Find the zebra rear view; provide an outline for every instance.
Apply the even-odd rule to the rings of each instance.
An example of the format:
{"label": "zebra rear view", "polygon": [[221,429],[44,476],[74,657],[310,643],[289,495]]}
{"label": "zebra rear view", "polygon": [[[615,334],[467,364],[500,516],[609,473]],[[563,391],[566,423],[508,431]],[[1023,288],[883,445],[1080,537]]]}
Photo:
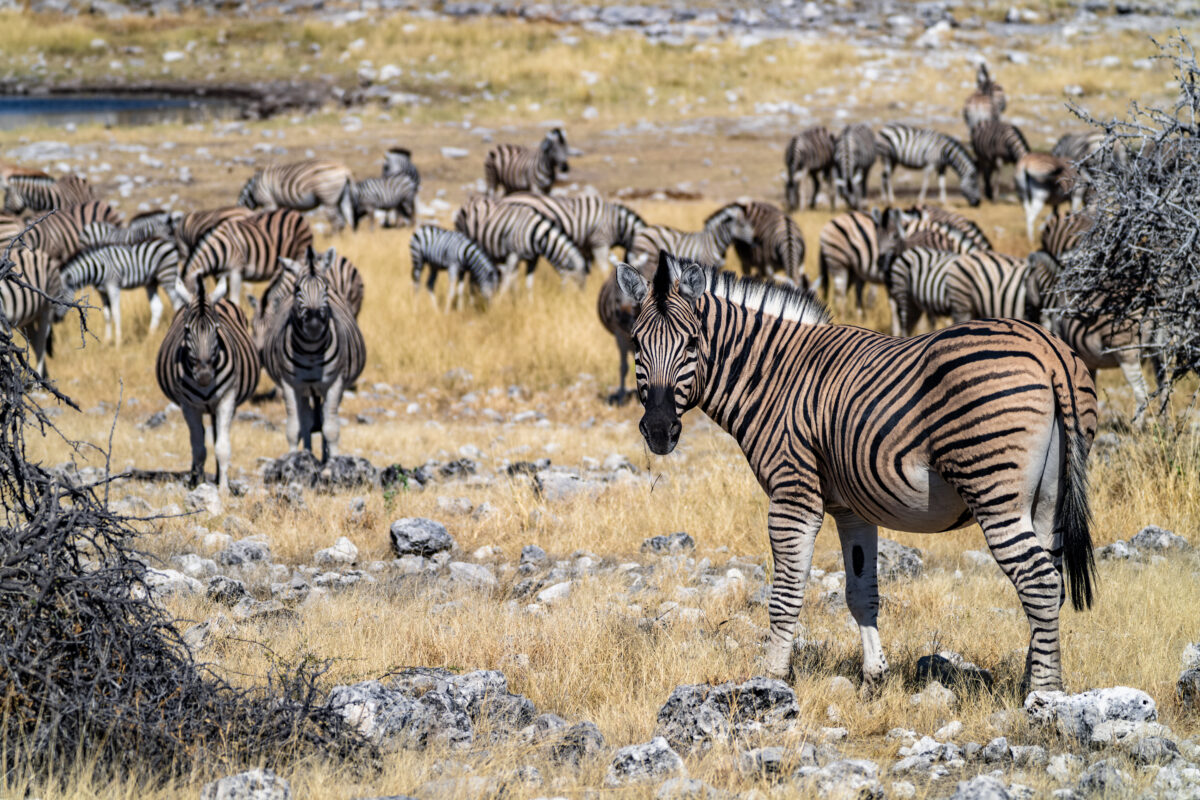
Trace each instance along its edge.
{"label": "zebra rear view", "polygon": [[1062,687],[1058,615],[1068,593],[1076,610],[1092,604],[1094,572],[1085,465],[1097,424],[1097,393],[1085,366],[1068,347],[1039,326],[1016,320],[978,320],[905,340],[859,328],[829,324],[828,312],[812,294],[714,271],[664,255],[650,281],[627,264],[616,271],[621,291],[641,308],[633,328],[638,393],[646,410],[638,427],[652,453],[669,454],[680,440],[682,414],[696,406],[737,439],[755,475],[769,495],[768,530],[774,561],[766,667],[773,676],[787,677],[816,539],[827,511],[836,522],[845,564],[847,604],[861,631],[865,685],[878,685],[888,668],[878,632],[877,525],[901,531],[936,533],[978,522],[999,565],[1014,584],[1031,628],[1025,675],[1033,690]]}

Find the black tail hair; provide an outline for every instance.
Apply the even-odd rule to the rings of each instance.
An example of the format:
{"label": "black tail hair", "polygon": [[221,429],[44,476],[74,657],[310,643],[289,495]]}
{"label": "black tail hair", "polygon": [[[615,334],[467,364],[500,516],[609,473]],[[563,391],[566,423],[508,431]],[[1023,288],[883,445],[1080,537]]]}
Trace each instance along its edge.
{"label": "black tail hair", "polygon": [[1094,599],[1095,566],[1093,546],[1090,534],[1091,513],[1089,505],[1086,466],[1088,445],[1077,419],[1068,418],[1067,409],[1061,409],[1066,441],[1066,462],[1061,484],[1059,501],[1055,517],[1055,529],[1062,534],[1063,558],[1072,604],[1077,611],[1090,608]]}

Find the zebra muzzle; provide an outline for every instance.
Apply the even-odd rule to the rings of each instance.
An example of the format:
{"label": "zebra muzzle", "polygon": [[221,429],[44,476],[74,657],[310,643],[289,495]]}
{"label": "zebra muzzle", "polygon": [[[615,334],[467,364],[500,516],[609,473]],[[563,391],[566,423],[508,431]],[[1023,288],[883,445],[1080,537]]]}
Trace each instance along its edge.
{"label": "zebra muzzle", "polygon": [[639,430],[651,451],[659,455],[666,455],[673,451],[679,440],[682,426],[679,418],[673,411],[662,408],[651,408],[646,411],[639,424]]}

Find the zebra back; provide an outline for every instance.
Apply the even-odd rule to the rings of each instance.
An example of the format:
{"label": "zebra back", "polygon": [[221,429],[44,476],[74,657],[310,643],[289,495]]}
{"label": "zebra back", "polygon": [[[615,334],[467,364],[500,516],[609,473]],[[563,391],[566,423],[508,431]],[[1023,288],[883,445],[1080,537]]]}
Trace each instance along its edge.
{"label": "zebra back", "polygon": [[415,203],[417,184],[408,174],[399,173],[390,176],[364,179],[355,183],[354,202],[356,221],[378,210],[394,210],[410,221],[415,215]]}
{"label": "zebra back", "polygon": [[174,296],[175,284],[179,276],[179,257],[174,242],[160,239],[151,239],[134,244],[109,244],[80,252],[62,267],[62,277],[67,289],[73,292],[87,286],[101,286],[115,284],[123,290],[146,286],[164,286]]}
{"label": "zebra back", "polygon": [[297,260],[302,258],[314,241],[313,232],[308,222],[302,214],[290,208],[281,208],[255,214],[249,219],[253,224],[263,230],[272,241],[278,256]]}
{"label": "zebra back", "polygon": [[969,249],[994,250],[986,235],[977,223],[963,215],[940,206],[926,205],[915,205],[903,213],[905,234],[912,234],[921,230],[940,228],[952,228],[961,233],[972,244]]}
{"label": "zebra back", "polygon": [[949,278],[951,267],[957,258],[956,254],[919,246],[906,246],[889,265],[887,277],[887,287],[893,311],[897,318],[893,320],[893,333],[900,335],[909,335],[921,311],[931,317],[949,315],[952,311],[949,296]]}
{"label": "zebra back", "polygon": [[57,180],[44,173],[13,174],[5,179],[3,185],[6,190],[4,208],[5,212],[18,213],[25,211],[41,212],[70,207],[94,200],[94,194],[87,180],[74,175],[67,175]]}
{"label": "zebra back", "polygon": [[971,141],[978,163],[986,162],[991,163],[999,162],[1014,163],[1031,151],[1024,134],[1013,124],[997,120],[986,120],[971,128]]}
{"label": "zebra back", "polygon": [[1026,305],[1028,262],[990,251],[974,251],[956,256],[950,267],[948,297],[955,320],[1001,317],[1026,319],[1028,312]]}
{"label": "zebra back", "polygon": [[355,185],[353,175],[349,168],[340,162],[318,159],[307,159],[301,161],[269,165],[257,171],[244,185],[239,195],[238,204],[251,209],[281,207],[307,211],[321,205],[336,206],[347,193],[352,199]]}
{"label": "zebra back", "polygon": [[[835,170],[838,176],[839,188],[851,208],[857,208],[865,198],[867,172],[874,163],[877,156],[876,139],[870,127],[862,122],[844,127],[835,142]],[[855,177],[862,174],[862,186],[864,197],[859,197]]]}
{"label": "zebra back", "polygon": [[880,283],[884,282],[884,275],[879,265],[879,226],[873,216],[857,211],[852,211],[837,216],[824,225],[819,235],[819,273],[821,283],[827,294],[830,290],[829,275],[831,271],[845,271],[857,281]]}
{"label": "zebra back", "polygon": [[227,220],[247,218],[255,212],[240,206],[230,206],[190,212],[184,215],[176,227],[175,236],[181,255],[186,258],[203,237]]}

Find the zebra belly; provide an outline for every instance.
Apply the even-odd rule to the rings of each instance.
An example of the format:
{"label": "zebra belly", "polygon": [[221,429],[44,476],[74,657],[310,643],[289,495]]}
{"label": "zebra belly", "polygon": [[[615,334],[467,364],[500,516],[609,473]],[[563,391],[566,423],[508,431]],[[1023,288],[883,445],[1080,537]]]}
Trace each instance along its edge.
{"label": "zebra belly", "polygon": [[827,500],[827,509],[846,508],[875,525],[906,532],[925,533],[941,532],[958,528],[970,522],[972,518],[968,509],[956,490],[934,470],[925,465],[912,465],[905,469],[905,485],[899,489],[900,481],[893,482],[892,493],[880,494],[874,491],[868,496],[868,487],[862,486],[835,492]]}

